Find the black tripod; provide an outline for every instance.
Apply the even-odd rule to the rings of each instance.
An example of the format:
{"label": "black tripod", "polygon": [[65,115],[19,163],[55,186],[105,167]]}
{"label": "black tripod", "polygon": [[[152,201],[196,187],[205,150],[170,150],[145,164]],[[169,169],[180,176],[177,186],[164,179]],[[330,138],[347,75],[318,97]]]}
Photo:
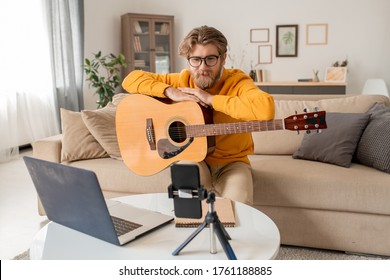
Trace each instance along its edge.
{"label": "black tripod", "polygon": [[215,236],[217,236],[224,251],[229,260],[235,260],[237,259],[235,255],[231,246],[230,245],[228,240],[232,240],[229,235],[220,221],[215,210],[214,205],[215,199],[215,195],[213,192],[209,192],[207,198],[206,202],[207,202],[209,206],[209,210],[206,216],[204,221],[196,230],[196,231],[189,236],[172,254],[177,256],[183,248],[188,244],[209,224],[210,230],[210,253],[214,254],[217,253],[216,247]]}

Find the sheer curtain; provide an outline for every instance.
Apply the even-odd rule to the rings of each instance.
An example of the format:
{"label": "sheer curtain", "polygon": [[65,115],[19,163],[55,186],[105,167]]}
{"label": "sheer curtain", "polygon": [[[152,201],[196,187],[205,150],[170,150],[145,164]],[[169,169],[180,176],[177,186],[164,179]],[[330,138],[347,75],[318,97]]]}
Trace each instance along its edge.
{"label": "sheer curtain", "polygon": [[0,129],[2,136],[0,140],[0,163],[18,156],[18,146],[33,143],[37,139],[54,135],[60,133],[59,108],[61,107],[76,111],[83,109],[82,89],[83,35],[83,0],[3,0],[0,4],[0,53],[2,57],[0,64]]}
{"label": "sheer curtain", "polygon": [[54,77],[54,88],[56,100],[59,107],[74,111],[79,111],[84,108],[82,87],[83,89],[83,37],[84,0],[45,0],[47,18],[48,22],[52,65]]}
{"label": "sheer curtain", "polygon": [[0,47],[0,52],[2,59],[0,70],[0,126],[2,137],[0,137],[0,162],[6,161],[18,155],[18,149],[20,145],[28,144],[39,138],[53,135],[59,132],[59,128],[53,91],[48,39],[42,1],[38,0],[27,1],[17,0],[7,0],[1,2],[0,13],[0,36],[1,40]]}

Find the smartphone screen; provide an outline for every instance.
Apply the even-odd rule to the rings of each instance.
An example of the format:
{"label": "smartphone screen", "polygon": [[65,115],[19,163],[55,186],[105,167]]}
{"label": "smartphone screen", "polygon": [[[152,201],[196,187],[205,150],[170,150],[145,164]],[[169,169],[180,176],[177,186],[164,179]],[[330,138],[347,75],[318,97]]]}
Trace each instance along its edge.
{"label": "smartphone screen", "polygon": [[199,169],[197,165],[193,164],[172,164],[171,169],[172,187],[173,191],[177,191],[178,195],[174,196],[174,209],[176,217],[187,218],[196,218],[198,219],[202,217],[202,211],[201,202],[202,198],[198,198],[197,192],[200,188],[200,182]]}

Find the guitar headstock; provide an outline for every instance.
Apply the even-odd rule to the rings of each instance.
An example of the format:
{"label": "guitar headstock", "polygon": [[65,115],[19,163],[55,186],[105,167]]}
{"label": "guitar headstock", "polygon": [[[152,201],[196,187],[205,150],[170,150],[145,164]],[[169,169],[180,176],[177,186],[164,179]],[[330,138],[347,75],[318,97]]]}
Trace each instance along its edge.
{"label": "guitar headstock", "polygon": [[311,113],[306,112],[302,114],[296,114],[288,117],[284,119],[285,130],[286,129],[294,131],[309,131],[314,130],[318,131],[321,129],[325,129],[327,128],[326,119],[326,112],[324,111],[318,111],[314,112],[309,112]]}

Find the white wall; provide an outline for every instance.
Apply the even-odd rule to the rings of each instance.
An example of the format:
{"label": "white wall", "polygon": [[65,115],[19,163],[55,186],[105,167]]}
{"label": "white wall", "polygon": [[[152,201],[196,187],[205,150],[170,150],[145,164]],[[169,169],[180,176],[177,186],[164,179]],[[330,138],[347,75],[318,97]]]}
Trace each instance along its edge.
{"label": "white wall", "polygon": [[[325,68],[329,66],[335,61],[343,60],[348,57],[349,62],[347,94],[359,94],[367,78],[384,78],[390,90],[390,33],[387,29],[390,25],[390,0],[329,0],[325,1],[315,0],[243,0],[237,1],[215,0],[166,0],[162,1],[154,0],[85,0],[85,56],[91,58],[91,54],[100,50],[104,53],[121,53],[120,22],[120,15],[127,13],[163,14],[175,16],[175,50],[183,37],[194,27],[202,25],[214,26],[225,34],[229,42],[231,54],[240,58],[244,52],[245,56],[239,65],[248,74],[251,61],[257,62],[257,48],[258,44],[250,43],[250,28],[270,28],[270,42],[273,47],[273,63],[261,67],[267,71],[269,81],[295,81],[299,78],[312,78],[312,69],[319,69],[319,79],[323,80]],[[283,24],[299,24],[298,58],[275,58],[275,26]],[[328,23],[328,45],[306,45],[306,24]],[[85,86],[85,102],[86,108],[96,108],[93,90]],[[186,62],[181,58],[177,56],[175,63],[175,71],[179,71],[186,66]]]}

